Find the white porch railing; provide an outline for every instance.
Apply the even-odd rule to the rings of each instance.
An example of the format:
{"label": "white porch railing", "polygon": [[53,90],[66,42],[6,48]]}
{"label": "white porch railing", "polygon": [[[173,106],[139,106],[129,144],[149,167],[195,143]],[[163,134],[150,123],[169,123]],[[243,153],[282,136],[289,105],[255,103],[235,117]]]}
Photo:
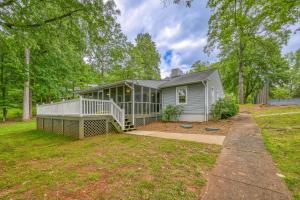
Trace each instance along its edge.
{"label": "white porch railing", "polygon": [[58,116],[79,116],[110,115],[118,122],[120,126],[124,129],[125,125],[125,111],[116,104],[111,100],[105,100],[87,99],[81,98],[77,99],[55,103],[39,105],[37,105],[37,115]]}

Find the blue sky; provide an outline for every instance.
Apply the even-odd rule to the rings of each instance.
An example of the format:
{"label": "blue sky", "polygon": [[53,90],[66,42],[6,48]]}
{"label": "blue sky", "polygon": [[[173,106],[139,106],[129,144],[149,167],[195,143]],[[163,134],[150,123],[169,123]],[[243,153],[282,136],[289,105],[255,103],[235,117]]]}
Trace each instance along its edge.
{"label": "blue sky", "polygon": [[[164,77],[168,76],[172,68],[178,67],[185,71],[186,71],[190,68],[191,64],[200,59],[204,61],[213,62],[217,60],[216,53],[213,53],[209,56],[203,52],[203,49],[206,44],[207,39],[208,21],[211,13],[210,9],[206,7],[206,1],[202,0],[194,0],[191,8],[187,8],[184,4],[178,5],[170,4],[166,6],[162,5],[161,0],[115,0],[118,8],[121,12],[119,19],[123,32],[127,35],[129,41],[134,42],[134,39],[138,33],[150,33],[161,55],[161,62],[160,66],[161,70],[161,76]],[[287,46],[282,49],[284,53],[295,50],[300,47],[300,34],[298,30],[298,34],[292,34]]]}

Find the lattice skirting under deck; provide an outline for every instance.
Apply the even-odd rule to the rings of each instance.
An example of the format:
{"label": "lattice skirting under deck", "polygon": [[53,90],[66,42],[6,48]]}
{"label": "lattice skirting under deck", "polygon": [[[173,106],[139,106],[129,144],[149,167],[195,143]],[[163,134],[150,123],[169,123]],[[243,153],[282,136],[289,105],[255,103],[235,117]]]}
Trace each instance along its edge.
{"label": "lattice skirting under deck", "polygon": [[84,137],[93,136],[103,134],[107,132],[106,121],[108,120],[104,119],[100,119],[102,120],[84,120]]}
{"label": "lattice skirting under deck", "polygon": [[159,116],[155,117],[141,117],[135,118],[135,125],[136,127],[141,126],[143,126],[149,124],[153,122],[161,119],[161,117]]}
{"label": "lattice skirting under deck", "polygon": [[51,132],[59,134],[68,135],[76,138],[80,138],[92,136],[99,135],[107,133],[117,133],[119,132],[115,125],[112,121],[113,121],[110,116],[100,118],[96,118],[64,117],[54,117],[38,116],[36,120],[37,120],[37,130],[43,130],[47,132]]}

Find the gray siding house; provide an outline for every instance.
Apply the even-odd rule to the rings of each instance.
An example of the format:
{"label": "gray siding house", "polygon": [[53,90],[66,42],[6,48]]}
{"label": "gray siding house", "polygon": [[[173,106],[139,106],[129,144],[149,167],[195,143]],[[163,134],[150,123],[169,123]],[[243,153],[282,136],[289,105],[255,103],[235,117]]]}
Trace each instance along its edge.
{"label": "gray siding house", "polygon": [[176,68],[177,73],[173,71],[169,80],[159,86],[161,90],[162,96],[162,108],[164,109],[168,104],[174,105],[178,105],[182,106],[183,110],[179,120],[182,121],[196,121],[200,122],[208,120],[211,107],[217,99],[224,97],[224,93],[222,83],[220,77],[219,71],[215,69],[212,69],[198,73],[183,75],[181,71],[178,72]]}
{"label": "gray siding house", "polygon": [[37,105],[37,114],[38,128],[44,130],[66,134],[73,135],[79,138],[95,135],[116,130],[120,132],[133,130],[135,127],[147,124],[160,119],[163,112],[167,105],[180,105],[184,109],[179,121],[186,121],[197,122],[208,121],[211,107],[217,99],[222,98],[224,93],[218,69],[211,69],[197,73],[187,74],[183,74],[180,69],[173,69],[169,78],[161,80],[125,80],[113,83],[95,86],[78,92],[80,98],[76,99],[49,104]]}

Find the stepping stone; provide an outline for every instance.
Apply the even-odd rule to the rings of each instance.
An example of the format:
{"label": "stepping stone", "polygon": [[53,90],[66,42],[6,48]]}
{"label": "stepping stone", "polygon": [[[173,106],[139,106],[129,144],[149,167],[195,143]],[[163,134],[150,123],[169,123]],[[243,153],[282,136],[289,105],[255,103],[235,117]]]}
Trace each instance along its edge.
{"label": "stepping stone", "polygon": [[190,124],[181,124],[180,126],[183,128],[191,128],[194,127]]}

